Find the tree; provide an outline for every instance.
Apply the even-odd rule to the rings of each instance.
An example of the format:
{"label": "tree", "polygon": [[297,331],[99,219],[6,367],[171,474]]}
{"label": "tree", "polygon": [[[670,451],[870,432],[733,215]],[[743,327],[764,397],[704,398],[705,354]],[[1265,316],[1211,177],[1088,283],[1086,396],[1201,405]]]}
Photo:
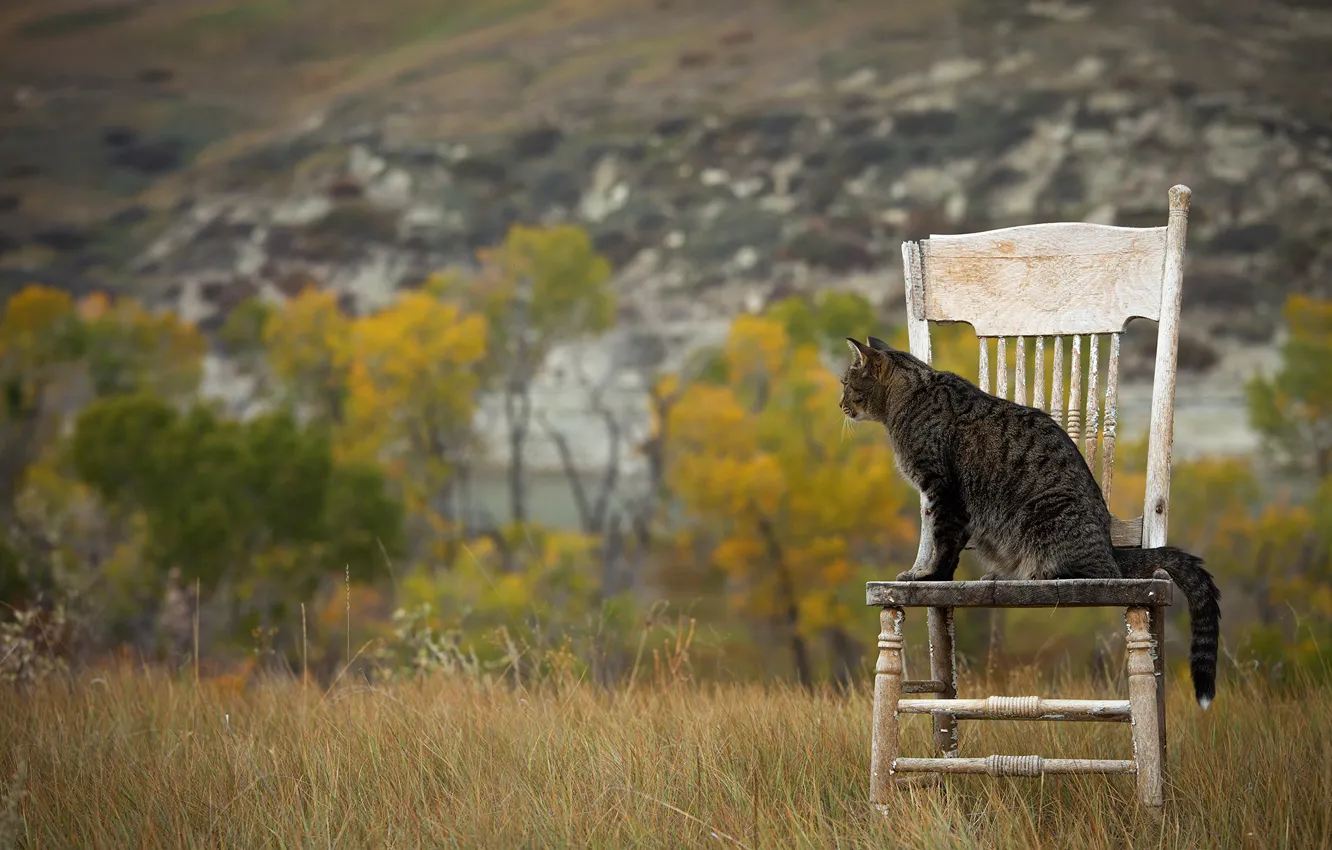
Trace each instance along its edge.
{"label": "tree", "polygon": [[608,403],[606,397],[618,375],[615,370],[609,370],[600,380],[592,379],[579,364],[572,367],[573,381],[583,396],[585,408],[597,417],[603,427],[607,456],[595,487],[589,487],[583,476],[588,466],[576,454],[567,436],[558,430],[544,412],[537,412],[535,416],[555,448],[570,488],[582,532],[589,535],[599,535],[606,532],[612,519],[616,489],[622,472],[620,454],[623,431],[620,419]]}
{"label": "tree", "polygon": [[470,281],[438,280],[441,289],[462,295],[466,303],[486,317],[490,331],[484,373],[488,383],[500,393],[505,413],[509,462],[509,494],[511,522],[522,525],[527,519],[524,452],[533,419],[532,386],[553,346],[608,329],[614,322],[615,302],[610,285],[611,267],[605,258],[596,253],[586,232],[575,226],[536,228],[514,226],[501,246],[481,253],[482,272]]}
{"label": "tree", "polygon": [[351,328],[351,357],[348,381],[349,390],[344,441],[348,457],[387,464],[390,474],[402,487],[407,510],[425,528],[437,527],[441,518],[450,522],[460,515],[457,473],[469,463],[474,446],[473,420],[481,377],[478,372],[486,353],[488,331],[486,319],[481,314],[466,312],[460,304],[443,300],[427,291],[403,292],[390,308],[357,320]]}
{"label": "tree", "polygon": [[[1260,431],[1267,449],[1293,479],[1262,479],[1249,458],[1199,458],[1176,463],[1172,471],[1170,542],[1204,558],[1226,594],[1225,615],[1231,634],[1240,637],[1249,650],[1268,661],[1300,665],[1317,661],[1319,643],[1332,637],[1326,625],[1332,618],[1332,499],[1328,477],[1310,489],[1314,439],[1320,432],[1315,405],[1307,401],[1317,383],[1301,362],[1286,360],[1274,380],[1258,379],[1249,384],[1252,420],[1268,427]],[[1111,506],[1117,516],[1132,516],[1141,510],[1145,481],[1146,441],[1119,442],[1120,461]],[[1286,358],[1308,356],[1318,340],[1306,338],[1284,348]]]}
{"label": "tree", "polygon": [[3,387],[3,403],[0,407],[0,526],[14,521],[14,500],[22,488],[26,471],[39,452],[52,424],[50,390],[84,351],[83,330],[70,295],[52,288],[34,285],[26,287],[9,299],[0,315],[0,383]]}
{"label": "tree", "polygon": [[342,313],[335,293],[307,287],[278,310],[262,313],[257,307],[239,313],[228,329],[239,342],[257,328],[262,335],[268,366],[281,387],[284,400],[316,418],[336,423],[342,423],[353,357],[352,321]]}
{"label": "tree", "polygon": [[227,357],[239,373],[251,381],[251,398],[260,399],[288,396],[278,391],[284,389],[273,374],[266,337],[269,323],[281,308],[258,297],[250,297],[240,303],[227,316],[216,336],[216,342],[221,353]]}
{"label": "tree", "polygon": [[112,300],[99,292],[81,300],[77,306],[85,337],[83,345],[94,395],[98,397],[141,392],[150,392],[172,399],[188,398],[197,390],[202,374],[202,360],[207,343],[197,329],[168,311],[148,311],[139,302],[126,298]]}
{"label": "tree", "polygon": [[[613,362],[600,377],[593,378],[581,362],[568,365],[567,376],[581,397],[576,404],[594,417],[602,427],[604,458],[588,459],[577,454],[575,445],[541,410],[534,415],[555,448],[570,491],[589,555],[600,561],[600,577],[593,590],[595,608],[602,619],[589,650],[594,680],[608,686],[627,669],[630,659],[629,647],[617,644],[617,630],[600,627],[612,619],[623,623],[635,609],[632,591],[636,588],[651,549],[651,526],[664,495],[659,464],[649,463],[647,486],[626,493],[622,487],[625,447],[630,432],[608,397],[628,371],[622,364]],[[649,388],[649,399],[654,404],[661,399]],[[639,374],[640,384],[652,384],[647,376]]]}
{"label": "tree", "polygon": [[1263,440],[1264,450],[1285,469],[1312,476],[1316,482],[1332,474],[1332,301],[1322,301],[1295,294],[1287,302],[1284,310],[1289,334],[1282,346],[1282,367],[1273,378],[1255,377],[1248,385],[1250,421]]}
{"label": "tree", "polygon": [[[1332,503],[1332,302],[1299,295],[1289,297],[1284,310],[1289,333],[1282,347],[1282,366],[1273,377],[1256,377],[1248,384],[1250,421],[1261,438],[1264,452],[1276,462],[1278,470],[1294,477],[1304,498],[1285,499],[1263,511],[1254,521],[1256,526],[1250,538],[1260,541],[1254,570],[1262,578],[1264,605],[1260,618],[1268,652],[1287,650],[1296,658],[1315,658],[1318,654],[1318,641],[1332,637],[1327,624],[1332,618]],[[1310,625],[1304,635],[1274,628],[1275,612],[1285,610]]]}
{"label": "tree", "polygon": [[285,605],[306,598],[322,575],[347,569],[360,580],[372,579],[382,567],[382,551],[398,552],[401,542],[401,509],[386,492],[381,474],[367,466],[335,461],[326,429],[317,425],[302,428],[285,412],[274,413],[243,423],[220,419],[204,406],[181,413],[159,397],[144,393],[97,400],[77,418],[70,448],[74,471],[111,509],[143,517],[147,531],[144,557],[160,580],[172,567],[211,590],[226,582],[251,601],[251,613],[265,620]]}
{"label": "tree", "polygon": [[[1309,639],[1332,637],[1325,624],[1332,618],[1332,537],[1320,518],[1327,519],[1329,487],[1302,498],[1278,487],[1275,493],[1261,485],[1249,460],[1234,458],[1201,459],[1178,464],[1172,475],[1171,542],[1203,557],[1226,595],[1225,619],[1243,627],[1234,630],[1268,661],[1280,658],[1296,663],[1316,659],[1318,646]],[[1307,625],[1318,627],[1311,634]]]}
{"label": "tree", "polygon": [[823,354],[836,360],[846,352],[845,340],[848,336],[863,339],[872,334],[883,337],[891,333],[891,329],[879,327],[873,307],[865,297],[855,293],[835,291],[821,291],[812,296],[791,296],[776,303],[765,313],[769,318],[782,324],[792,345],[817,347]]}
{"label": "tree", "polygon": [[743,316],[735,320],[723,350],[726,380],[722,384],[696,383],[686,388],[669,415],[670,446],[667,479],[689,514],[693,528],[713,540],[711,560],[729,579],[733,603],[752,614],[780,622],[787,636],[798,680],[808,686],[813,676],[807,637],[822,632],[834,639],[851,613],[847,603],[849,582],[863,564],[881,566],[895,558],[909,558],[915,549],[915,521],[909,510],[909,491],[894,468],[886,441],[873,428],[852,434],[836,405],[840,385],[813,344],[793,345],[783,323],[770,317]]}
{"label": "tree", "polygon": [[21,567],[19,558],[10,545],[4,529],[0,526],[0,600],[15,608],[21,607],[27,602],[26,598],[29,588],[29,581]]}
{"label": "tree", "polygon": [[149,389],[175,397],[191,394],[199,382],[204,342],[194,328],[168,313],[149,312],[131,299],[112,299],[95,293],[76,303],[67,293],[46,286],[28,286],[8,300],[0,317],[0,387],[4,388],[0,411],[0,529],[15,559],[13,571],[26,575],[34,588],[44,593],[53,589],[49,562],[58,542],[48,538],[42,519],[19,509],[19,497],[27,490],[30,472],[44,457],[49,457],[67,412],[93,397]]}

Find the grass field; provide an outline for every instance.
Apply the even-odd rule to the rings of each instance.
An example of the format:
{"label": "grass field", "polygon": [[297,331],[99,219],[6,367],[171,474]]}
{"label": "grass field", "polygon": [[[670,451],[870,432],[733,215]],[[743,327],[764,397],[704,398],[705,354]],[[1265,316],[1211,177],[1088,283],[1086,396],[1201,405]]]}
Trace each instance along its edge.
{"label": "grass field", "polygon": [[[607,693],[576,683],[529,692],[440,678],[383,686],[339,684],[327,692],[286,678],[246,688],[126,667],[43,686],[27,694],[5,688],[0,701],[0,847],[7,836],[17,847],[113,846],[664,847],[1332,847],[1332,686],[1311,684],[1277,691],[1256,674],[1228,673],[1212,711],[1200,712],[1180,677],[1171,685],[1168,810],[1158,823],[1138,813],[1130,777],[1073,777],[1021,780],[959,778],[945,788],[906,790],[885,817],[874,813],[867,801],[870,703],[867,693],[812,695],[785,687],[653,685]],[[1128,757],[1128,729],[1104,724],[971,723],[962,725],[963,752]],[[905,717],[905,753],[927,754],[927,718]],[[1063,696],[1094,696],[1114,687],[1066,678],[1053,684]],[[1010,694],[1049,692],[1051,685],[1020,674],[1002,686]],[[964,694],[984,692],[984,683],[963,683]]]}

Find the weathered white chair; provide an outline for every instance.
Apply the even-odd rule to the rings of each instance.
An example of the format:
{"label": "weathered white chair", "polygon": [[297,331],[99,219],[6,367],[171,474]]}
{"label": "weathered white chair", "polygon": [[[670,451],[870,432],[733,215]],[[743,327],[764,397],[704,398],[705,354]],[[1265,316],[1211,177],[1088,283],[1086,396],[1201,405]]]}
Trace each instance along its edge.
{"label": "weathered white chair", "polygon": [[[1162,571],[1153,579],[1127,580],[868,582],[866,604],[882,608],[875,681],[871,781],[871,802],[885,804],[899,774],[926,773],[1038,777],[1045,774],[1135,774],[1140,802],[1147,807],[1163,806],[1166,739],[1164,708],[1164,608],[1171,603],[1172,584]],[[979,385],[991,392],[990,338],[997,338],[997,396],[1008,397],[1007,347],[1016,345],[1015,401],[1048,410],[1081,446],[1093,471],[1100,436],[1102,488],[1108,502],[1113,479],[1120,336],[1129,320],[1141,317],[1159,322],[1150,426],[1144,516],[1112,522],[1115,546],[1157,547],[1166,543],[1182,270],[1191,190],[1179,184],[1169,190],[1169,223],[1156,228],[1128,228],[1082,223],[1049,223],[903,243],[911,353],[930,362],[930,323],[968,322],[980,338]],[[953,621],[954,607],[1087,607],[1126,607],[1129,700],[1044,699],[1036,696],[957,699]],[[959,758],[958,719],[1005,719],[1131,722],[1133,760],[1049,759],[1034,755]],[[927,607],[931,679],[904,682],[902,657],[904,608]],[[936,758],[911,758],[899,756],[900,713],[932,715]],[[1098,335],[1110,336],[1103,419],[1097,389]],[[1046,344],[1054,339],[1051,395],[1047,407],[1044,383]],[[1034,341],[1034,393],[1029,401],[1026,383],[1028,340]],[[1083,411],[1081,357],[1083,336],[1089,336],[1089,367]],[[1064,337],[1072,336],[1068,400],[1064,401]],[[933,699],[903,699],[902,694],[935,694]],[[930,543],[922,536],[922,556]]]}

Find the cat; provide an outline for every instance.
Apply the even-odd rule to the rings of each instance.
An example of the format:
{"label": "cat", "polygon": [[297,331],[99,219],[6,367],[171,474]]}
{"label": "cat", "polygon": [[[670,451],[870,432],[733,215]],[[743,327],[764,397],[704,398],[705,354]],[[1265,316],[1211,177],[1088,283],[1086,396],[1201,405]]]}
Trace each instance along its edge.
{"label": "cat", "polygon": [[921,534],[930,538],[913,567],[897,577],[897,581],[947,581],[953,578],[962,550],[970,541],[990,570],[981,579],[1150,578],[1158,567],[1166,572],[1187,597],[1192,633],[1190,665],[1197,701],[1205,710],[1215,698],[1220,593],[1200,558],[1171,546],[1147,549],[1113,547],[1110,515],[1100,489],[1074,441],[1048,413],[988,394],[955,373],[936,370],[916,357],[869,336],[868,346],[848,337],[853,357],[842,378],[841,410],[851,421],[876,421],[885,427],[901,474],[920,492],[923,510]]}

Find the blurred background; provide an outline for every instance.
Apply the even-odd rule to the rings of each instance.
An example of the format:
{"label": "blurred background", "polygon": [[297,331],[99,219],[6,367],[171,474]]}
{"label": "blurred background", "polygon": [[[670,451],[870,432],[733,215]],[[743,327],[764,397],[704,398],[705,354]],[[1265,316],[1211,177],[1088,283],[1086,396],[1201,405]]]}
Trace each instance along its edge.
{"label": "blurred background", "polygon": [[[0,11],[0,592],[0,673],[17,680],[115,655],[237,676],[284,670],[330,678],[349,663],[369,678],[432,670],[527,680],[560,668],[610,685],[651,664],[688,664],[698,677],[864,681],[878,624],[862,582],[893,577],[915,558],[917,505],[875,428],[847,429],[836,405],[847,334],[904,340],[901,240],[1053,220],[1161,226],[1171,184],[1193,188],[1181,340],[1171,541],[1207,557],[1223,588],[1227,661],[1271,670],[1320,665],[1332,610],[1332,181],[1332,13],[1314,0],[1126,0],[1122,3],[836,0],[8,0]],[[959,646],[973,665],[1120,664],[1114,612],[1014,612],[959,618]],[[1136,321],[1125,338],[1115,513],[1139,516],[1155,325]],[[974,378],[976,339],[954,327],[937,341],[943,363]],[[1187,657],[1182,606],[1170,634],[1173,658]]]}

